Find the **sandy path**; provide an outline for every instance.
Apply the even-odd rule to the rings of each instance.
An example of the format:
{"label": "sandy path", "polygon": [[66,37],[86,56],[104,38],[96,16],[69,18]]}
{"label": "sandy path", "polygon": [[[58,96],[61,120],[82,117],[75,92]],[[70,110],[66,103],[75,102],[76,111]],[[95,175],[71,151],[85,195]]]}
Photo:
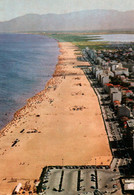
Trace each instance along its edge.
{"label": "sandy path", "polygon": [[[62,54],[59,58],[59,62],[53,77],[47,84],[44,90],[29,100],[26,106],[15,114],[14,120],[6,126],[0,139],[0,194],[10,194],[10,193],[16,184],[15,182],[9,182],[12,177],[24,183],[26,179],[32,180],[39,178],[43,167],[47,165],[62,165],[62,158],[64,165],[91,165],[95,164],[95,157],[96,159],[96,164],[102,164],[109,165],[112,158],[99,106],[96,95],[90,85],[82,71],[78,68],[73,67],[77,65],[89,65],[84,62],[77,61],[75,53],[77,48],[70,43],[59,43]],[[17,139],[20,141],[13,147],[11,147],[12,142]],[[24,129],[23,133],[19,132]],[[33,133],[29,132],[33,131]]]}

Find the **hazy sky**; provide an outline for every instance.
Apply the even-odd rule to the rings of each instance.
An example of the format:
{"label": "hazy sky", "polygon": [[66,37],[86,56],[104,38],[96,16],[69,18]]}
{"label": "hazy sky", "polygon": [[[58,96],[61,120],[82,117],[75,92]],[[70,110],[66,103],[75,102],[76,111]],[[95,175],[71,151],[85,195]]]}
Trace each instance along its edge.
{"label": "hazy sky", "polygon": [[133,10],[134,10],[134,0],[0,0],[0,21],[8,20],[14,18],[18,16],[24,15],[28,13],[46,14],[47,13],[57,13],[57,14],[70,12],[75,11],[83,10],[100,9],[113,9],[122,11]]}

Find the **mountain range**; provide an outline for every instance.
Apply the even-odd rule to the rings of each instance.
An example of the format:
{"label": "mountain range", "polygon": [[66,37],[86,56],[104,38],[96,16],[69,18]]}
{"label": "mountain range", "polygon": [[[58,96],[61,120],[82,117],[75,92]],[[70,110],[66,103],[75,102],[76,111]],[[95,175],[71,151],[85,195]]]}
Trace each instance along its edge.
{"label": "mountain range", "polygon": [[0,22],[0,32],[14,32],[39,31],[82,31],[103,30],[133,30],[134,28],[134,21],[133,23],[134,15],[134,10],[130,11],[122,12],[114,10],[84,10],[86,11],[81,11],[63,14],[47,14],[43,15],[35,14],[29,14],[15,18],[11,20],[3,22]]}

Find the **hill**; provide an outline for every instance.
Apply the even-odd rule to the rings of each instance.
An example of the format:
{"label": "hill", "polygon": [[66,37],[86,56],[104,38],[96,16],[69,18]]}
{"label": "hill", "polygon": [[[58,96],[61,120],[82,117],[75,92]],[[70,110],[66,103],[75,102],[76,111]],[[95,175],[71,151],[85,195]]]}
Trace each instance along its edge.
{"label": "hill", "polygon": [[29,14],[15,18],[9,21],[4,22],[0,22],[0,32],[5,32],[36,31],[81,31],[102,30],[120,30],[124,29],[126,30],[130,30],[134,29],[134,24],[133,20],[134,16],[134,11],[130,11],[122,12],[114,10],[87,10],[83,11],[75,12],[63,14],[47,14],[43,15],[33,14]]}

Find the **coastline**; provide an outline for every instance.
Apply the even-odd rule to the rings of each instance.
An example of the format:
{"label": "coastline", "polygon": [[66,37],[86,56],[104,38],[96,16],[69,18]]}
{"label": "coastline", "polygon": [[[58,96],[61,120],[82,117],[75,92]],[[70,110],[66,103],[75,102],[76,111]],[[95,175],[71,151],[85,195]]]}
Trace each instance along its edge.
{"label": "coastline", "polygon": [[[44,90],[27,100],[27,104],[15,113],[13,120],[2,129],[0,139],[0,182],[1,180],[0,189],[0,193],[10,193],[15,185],[15,183],[9,182],[12,178],[22,179],[22,183],[26,180],[38,179],[44,166],[49,165],[62,165],[62,160],[64,157],[64,165],[91,165],[95,164],[95,157],[97,159],[96,164],[100,164],[109,165],[111,161],[112,157],[100,110],[99,104],[92,88],[88,82],[82,70],[74,67],[78,65],[90,65],[86,62],[81,62],[76,59],[77,48],[70,43],[66,43],[57,43],[60,49],[60,53],[53,76],[46,84]],[[12,143],[17,139],[20,141],[14,147],[11,147]],[[23,129],[25,130],[21,133],[20,133]]]}
{"label": "coastline", "polygon": [[[47,85],[49,85],[49,83],[51,80],[52,78],[53,80],[53,75],[54,73],[51,75],[51,77],[46,83],[44,86],[44,87],[45,88],[40,91],[36,93],[36,94],[29,98],[25,100],[27,102],[23,105],[25,106],[23,106],[16,111],[12,114],[13,116],[13,117],[9,122],[8,121],[6,125],[5,123],[5,126],[0,129],[0,137],[4,135],[3,134],[10,128],[10,126],[14,124],[14,122],[19,118],[17,117],[21,117],[20,114],[20,112],[24,110],[31,105],[30,104],[30,103],[40,96],[46,91]],[[60,53],[60,48],[58,40],[54,39],[54,40],[58,42],[58,45],[59,51]],[[54,72],[55,72],[56,71],[56,67],[57,66],[59,62],[58,61],[56,65],[55,65]],[[30,34],[28,33],[21,33],[24,34]],[[59,59],[59,57],[61,54],[61,52],[58,57]]]}

